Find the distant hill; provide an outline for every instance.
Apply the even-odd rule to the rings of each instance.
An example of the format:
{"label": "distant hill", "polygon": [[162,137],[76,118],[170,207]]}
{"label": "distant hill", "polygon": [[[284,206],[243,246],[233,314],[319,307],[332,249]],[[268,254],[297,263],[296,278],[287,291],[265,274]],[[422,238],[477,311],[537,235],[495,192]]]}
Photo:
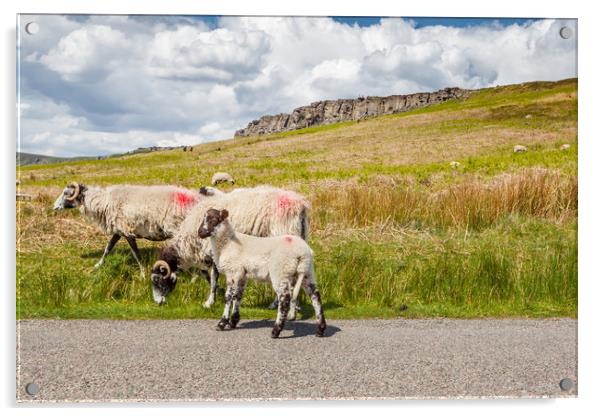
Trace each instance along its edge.
{"label": "distant hill", "polygon": [[93,160],[98,158],[96,157],[89,157],[83,156],[66,158],[68,157],[56,157],[44,155],[28,153],[20,152],[16,152],[16,162],[17,166],[34,165],[43,165],[47,164],[64,162],[84,160]]}
{"label": "distant hill", "polygon": [[39,165],[53,164],[55,163],[81,161],[84,160],[99,160],[127,155],[130,155],[160,151],[169,150],[181,149],[185,151],[192,151],[193,146],[154,146],[150,147],[141,147],[125,153],[115,154],[107,156],[88,156],[66,157],[58,157],[36,154],[20,152],[16,153],[16,166]]}

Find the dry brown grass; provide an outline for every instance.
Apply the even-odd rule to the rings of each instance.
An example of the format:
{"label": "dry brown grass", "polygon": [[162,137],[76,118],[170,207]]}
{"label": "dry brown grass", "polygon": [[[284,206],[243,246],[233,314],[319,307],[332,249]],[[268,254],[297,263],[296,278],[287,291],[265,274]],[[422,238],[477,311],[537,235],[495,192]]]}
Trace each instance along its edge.
{"label": "dry brown grass", "polygon": [[322,188],[313,195],[312,202],[316,209],[314,215],[319,229],[330,223],[344,224],[353,227],[359,227],[377,224],[414,224],[438,227],[456,227],[478,229],[488,226],[509,215],[519,215],[545,219],[560,223],[577,217],[577,177],[563,175],[558,171],[539,168],[529,168],[510,174],[503,174],[486,183],[471,177],[458,184],[453,184],[439,191],[432,191],[426,186],[411,186],[399,184],[392,187],[390,183],[373,183],[367,184],[349,183],[339,186],[334,185]]}

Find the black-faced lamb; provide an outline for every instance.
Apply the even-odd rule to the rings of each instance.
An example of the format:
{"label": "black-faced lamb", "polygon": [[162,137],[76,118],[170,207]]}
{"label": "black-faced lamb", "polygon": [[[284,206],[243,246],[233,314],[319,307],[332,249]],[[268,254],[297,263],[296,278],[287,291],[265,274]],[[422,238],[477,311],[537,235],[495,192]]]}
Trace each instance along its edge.
{"label": "black-faced lamb", "polygon": [[98,224],[102,231],[111,236],[105,248],[101,259],[96,263],[95,268],[99,268],[122,236],[126,239],[143,275],[144,271],[139,251],[135,240],[141,238],[153,241],[162,241],[172,237],[187,214],[199,201],[208,197],[190,190],[174,186],[152,186],[118,185],[106,187],[90,187],[74,182],[66,186],[54,204],[54,210],[59,210],[73,208],[79,208],[82,213]]}
{"label": "black-faced lamb", "polygon": [[272,338],[277,338],[284,327],[286,319],[294,320],[297,301],[301,286],[312,301],[318,325],[315,336],[323,336],[326,326],[320,294],[317,288],[315,273],[313,252],[305,240],[297,236],[289,235],[274,237],[256,237],[236,232],[228,220],[228,210],[208,209],[198,231],[198,236],[202,239],[209,238],[214,261],[219,271],[225,274],[227,285],[224,312],[217,326],[217,330],[223,330],[227,327],[234,329],[240,320],[240,304],[248,278],[268,282],[269,281],[278,296],[279,303],[276,321],[271,334]]}
{"label": "black-faced lamb", "polygon": [[229,193],[215,193],[213,197],[201,200],[188,214],[173,237],[164,247],[152,269],[152,282],[153,298],[156,303],[161,304],[165,302],[168,295],[175,288],[178,270],[198,270],[210,273],[210,293],[203,306],[209,308],[215,301],[218,273],[213,263],[210,242],[198,238],[198,229],[208,208],[229,209],[231,223],[237,231],[260,237],[275,236],[288,234],[295,235],[307,240],[309,232],[309,216],[310,204],[304,197],[294,192],[268,186],[259,186],[254,188],[241,188]]}

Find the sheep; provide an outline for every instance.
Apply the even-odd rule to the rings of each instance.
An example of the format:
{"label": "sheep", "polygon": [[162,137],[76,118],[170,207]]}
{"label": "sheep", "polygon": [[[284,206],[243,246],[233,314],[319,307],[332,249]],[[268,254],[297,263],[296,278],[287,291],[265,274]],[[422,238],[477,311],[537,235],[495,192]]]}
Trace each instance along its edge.
{"label": "sheep", "polygon": [[[309,216],[310,204],[306,199],[297,193],[264,185],[253,188],[241,188],[229,193],[221,193],[200,202],[191,210],[173,237],[160,252],[151,274],[153,299],[158,304],[163,304],[176,285],[176,271],[181,270],[197,270],[209,272],[211,289],[207,299],[202,306],[209,309],[215,300],[218,272],[213,263],[210,243],[197,237],[198,226],[203,220],[208,208],[228,209],[231,214],[231,223],[238,231],[260,237],[294,234],[307,241],[309,230]],[[165,263],[169,265],[170,273],[166,272]]]}
{"label": "sheep", "polygon": [[513,149],[514,153],[522,153],[527,151],[527,147],[522,145],[515,145]]}
{"label": "sheep", "polygon": [[561,145],[559,149],[562,150],[566,150],[570,148],[571,147],[570,144],[565,144]]}
{"label": "sheep", "polygon": [[72,208],[79,208],[81,212],[98,224],[103,231],[111,236],[100,259],[94,267],[99,268],[120,238],[124,237],[128,243],[134,257],[140,268],[141,276],[144,276],[144,269],[142,265],[136,239],[141,238],[153,241],[162,241],[172,237],[190,209],[205,197],[193,191],[175,186],[148,186],[120,185],[105,187],[88,187],[77,182],[73,182],[65,188],[54,204],[54,211]]}
{"label": "sheep", "polygon": [[450,167],[453,169],[458,169],[460,167],[460,163],[456,161],[452,161],[451,163],[450,161]]}
{"label": "sheep", "polygon": [[235,329],[240,319],[240,304],[248,278],[263,281],[270,281],[279,298],[277,318],[271,334],[272,338],[277,338],[284,327],[286,319],[295,320],[296,305],[301,285],[312,302],[318,323],[316,336],[323,336],[326,328],[326,324],[315,275],[313,252],[308,243],[298,236],[288,235],[273,237],[258,237],[236,232],[228,219],[229,212],[223,208],[221,211],[211,208],[206,213],[198,231],[198,237],[202,239],[209,238],[214,259],[218,269],[226,275],[227,287],[224,311],[217,326],[217,330],[224,330],[228,325],[231,329]]}
{"label": "sheep", "polygon": [[231,175],[227,173],[222,172],[218,172],[213,175],[212,180],[212,186],[214,186],[220,183],[224,182],[228,182],[232,184],[236,183],[235,182]]}

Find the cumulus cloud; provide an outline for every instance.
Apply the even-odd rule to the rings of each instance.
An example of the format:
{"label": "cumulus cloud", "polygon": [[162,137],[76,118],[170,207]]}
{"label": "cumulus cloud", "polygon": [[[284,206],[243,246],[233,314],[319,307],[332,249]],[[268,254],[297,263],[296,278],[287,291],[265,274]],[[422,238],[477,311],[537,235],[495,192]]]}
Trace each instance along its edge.
{"label": "cumulus cloud", "polygon": [[575,21],[542,20],[510,25],[494,24],[463,28],[440,25],[417,28],[411,20],[387,18],[369,27],[352,26],[328,18],[226,17],[218,19],[216,27],[198,18],[154,16],[44,16],[23,16],[40,24],[39,35],[21,35],[20,109],[21,125],[20,150],[58,155],[92,155],[122,152],[141,146],[162,145],[184,145],[232,137],[235,130],[266,113],[290,112],[293,108],[318,100],[374,95],[404,94],[453,86],[476,88],[536,80],[555,80],[576,76],[576,39],[564,40],[558,34],[561,26],[570,26],[576,32]]}

